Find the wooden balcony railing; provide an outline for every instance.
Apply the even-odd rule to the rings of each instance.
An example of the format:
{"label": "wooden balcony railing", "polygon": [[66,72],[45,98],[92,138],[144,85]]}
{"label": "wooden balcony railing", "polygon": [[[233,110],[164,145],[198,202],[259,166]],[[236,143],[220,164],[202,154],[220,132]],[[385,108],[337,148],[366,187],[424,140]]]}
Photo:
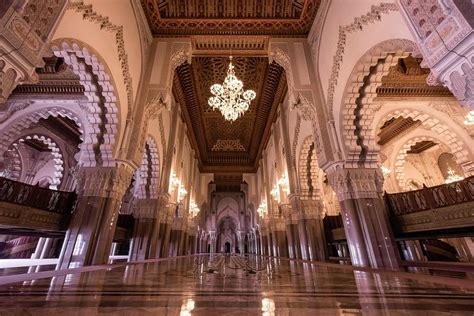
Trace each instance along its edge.
{"label": "wooden balcony railing", "polygon": [[57,191],[45,188],[43,188],[27,184],[0,177],[0,201],[7,202],[30,207],[60,214],[70,214],[72,211],[77,197],[75,192],[69,192]]}
{"label": "wooden balcony railing", "polygon": [[385,201],[391,216],[396,216],[436,209],[463,203],[474,202],[474,176],[471,176],[460,181],[431,187],[425,187],[422,189],[413,191],[391,194],[385,194]]}

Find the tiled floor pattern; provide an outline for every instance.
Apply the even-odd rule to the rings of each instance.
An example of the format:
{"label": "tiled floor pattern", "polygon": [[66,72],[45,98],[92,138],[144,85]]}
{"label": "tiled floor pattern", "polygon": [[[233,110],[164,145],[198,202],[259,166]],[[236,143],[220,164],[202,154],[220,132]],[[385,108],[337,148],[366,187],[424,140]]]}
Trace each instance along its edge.
{"label": "tiled floor pattern", "polygon": [[172,259],[165,261],[124,266],[94,271],[4,285],[0,286],[0,315],[95,315],[99,314],[132,315],[266,315],[420,315],[474,315],[474,291],[461,288],[417,281],[385,274],[318,266],[313,264],[274,259],[252,257],[248,260],[241,257],[203,256]]}

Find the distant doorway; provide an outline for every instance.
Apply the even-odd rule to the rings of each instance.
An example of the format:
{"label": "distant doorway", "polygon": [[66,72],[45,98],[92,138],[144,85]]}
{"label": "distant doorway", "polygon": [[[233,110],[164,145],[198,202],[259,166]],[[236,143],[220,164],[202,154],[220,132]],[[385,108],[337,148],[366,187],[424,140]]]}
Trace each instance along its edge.
{"label": "distant doorway", "polygon": [[226,242],[225,245],[225,253],[230,253],[231,251],[231,246],[229,242]]}

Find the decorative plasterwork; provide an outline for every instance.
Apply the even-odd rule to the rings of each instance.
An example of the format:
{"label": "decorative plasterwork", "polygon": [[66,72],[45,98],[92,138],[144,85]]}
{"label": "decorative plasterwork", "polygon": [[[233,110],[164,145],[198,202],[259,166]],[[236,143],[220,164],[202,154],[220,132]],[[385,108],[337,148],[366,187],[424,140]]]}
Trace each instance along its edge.
{"label": "decorative plasterwork", "polygon": [[235,151],[245,151],[245,147],[241,144],[239,139],[227,139],[223,140],[219,138],[212,148],[211,151],[222,151],[226,152],[226,151],[230,152]]}
{"label": "decorative plasterwork", "polygon": [[25,101],[23,102],[14,102],[8,106],[7,107],[6,111],[2,112],[1,113],[0,119],[0,123],[2,123],[9,119],[10,117],[18,111],[20,111],[30,106],[34,102],[30,101]]}
{"label": "decorative plasterwork", "polygon": [[155,36],[186,36],[199,34],[204,35],[263,35],[280,36],[303,37],[307,36],[317,12],[319,8],[320,0],[288,0],[272,1],[246,0],[245,4],[238,0],[230,0],[218,3],[213,0],[188,0],[184,6],[182,2],[175,0],[160,1],[156,0],[142,0],[142,4],[147,15],[150,26]]}
{"label": "decorative plasterwork", "polygon": [[327,177],[330,184],[337,196],[339,201],[342,201],[350,199],[371,198],[378,199],[382,192],[383,184],[383,176],[381,171],[379,168],[369,169],[350,169],[344,168],[340,165],[332,165],[326,172]]}
{"label": "decorative plasterwork", "polygon": [[[396,159],[394,163],[395,167],[395,177],[401,190],[403,191],[410,190],[407,186],[408,181],[407,181],[404,168],[407,161],[406,162],[407,155],[411,148],[418,143],[425,141],[431,141],[437,143],[439,142],[439,140],[429,136],[418,136],[420,137],[415,137],[407,141],[399,150],[396,154]],[[452,150],[453,148],[452,144],[447,146]]]}
{"label": "decorative plasterwork", "polygon": [[79,168],[76,174],[78,193],[82,196],[87,196],[107,198],[111,198],[120,201],[130,184],[133,175],[136,169],[132,165],[122,161],[118,161],[115,167],[83,167]]}
{"label": "decorative plasterwork", "polygon": [[417,43],[423,58],[423,66],[432,70],[428,80],[428,84],[435,84],[439,82],[450,89],[462,105],[473,110],[474,106],[474,100],[472,84],[474,80],[474,52],[471,47],[474,37],[472,22],[467,20],[472,13],[472,5],[469,1],[437,0],[414,1],[398,0],[397,2]]}
{"label": "decorative plasterwork", "polygon": [[145,148],[141,165],[137,171],[135,177],[135,188],[134,192],[135,196],[139,199],[158,199],[158,192],[160,165],[158,150],[155,140],[152,136],[148,135],[146,141]]}
{"label": "decorative plasterwork", "polygon": [[376,168],[378,163],[377,152],[378,154],[378,147],[375,140],[375,134],[370,132],[368,124],[364,124],[365,121],[371,119],[380,106],[380,105],[373,101],[376,96],[376,90],[382,83],[381,79],[388,74],[390,68],[397,64],[399,59],[408,56],[409,53],[413,51],[413,44],[411,41],[402,39],[394,39],[380,43],[368,51],[359,61],[355,66],[353,71],[348,80],[343,98],[343,107],[341,113],[341,122],[343,134],[343,139],[346,150],[346,164],[351,167],[359,167],[363,165],[369,168]]}
{"label": "decorative plasterwork", "polygon": [[[70,104],[64,104],[61,106],[55,106],[53,105],[41,107],[37,106],[32,110],[34,103],[26,103],[30,105],[24,107],[21,111],[25,110],[29,110],[31,111],[16,119],[4,129],[0,135],[0,159],[3,159],[3,155],[6,151],[9,145],[16,140],[23,131],[30,129],[31,126],[39,122],[40,120],[49,116],[60,116],[69,118],[75,122],[83,135],[86,135],[85,131],[89,131],[89,126],[87,122],[83,122],[84,118],[80,113],[80,109],[70,106]],[[83,155],[90,155],[91,153],[83,146],[82,154]],[[15,104],[26,104],[22,102],[12,104],[11,106],[15,106]]]}
{"label": "decorative plasterwork", "polygon": [[388,14],[392,11],[397,11],[399,7],[394,3],[380,3],[379,5],[371,7],[371,11],[359,17],[356,17],[352,23],[345,26],[340,26],[338,36],[337,49],[333,59],[333,63],[331,75],[329,79],[329,83],[327,97],[327,104],[329,113],[329,117],[332,122],[334,119],[333,107],[334,105],[334,95],[339,77],[339,72],[343,63],[346,43],[348,35],[354,32],[363,30],[363,26],[370,23],[374,23],[381,20],[381,14]]}
{"label": "decorative plasterwork", "polygon": [[[56,171],[51,176],[52,181],[50,184],[50,189],[57,189],[60,184],[63,177],[64,165],[64,161],[63,156],[57,143],[49,137],[42,135],[32,134],[34,135],[27,135],[20,138],[11,144],[10,147],[16,147],[23,143],[24,141],[29,140],[35,140],[39,141],[43,143],[47,146],[50,151],[50,159],[44,161],[44,164],[52,158],[54,162],[54,166]],[[37,164],[34,162],[30,162],[34,165]],[[27,159],[26,156],[22,158]],[[37,168],[39,166],[34,166]]]}
{"label": "decorative plasterwork", "polygon": [[143,60],[142,64],[142,68],[146,65],[145,61],[149,60],[148,59],[149,54],[151,45],[153,40],[153,36],[147,22],[146,16],[140,3],[140,0],[132,0],[131,2],[133,10],[134,10],[135,16],[137,22],[138,30],[141,40],[142,52]]}
{"label": "decorative plasterwork", "polygon": [[297,148],[301,126],[301,116],[297,113],[295,130],[294,131],[294,137],[292,145],[291,156],[292,165],[296,167],[296,156]]}
{"label": "decorative plasterwork", "polygon": [[[115,137],[118,133],[119,127],[118,111],[116,101],[119,99],[114,95],[115,88],[112,80],[105,66],[97,55],[91,49],[76,41],[62,40],[55,40],[51,46],[53,51],[56,56],[64,58],[65,63],[71,66],[75,74],[79,76],[81,84],[86,88],[84,95],[89,99],[81,104],[81,108],[86,115],[90,124],[93,128],[84,141],[81,159],[80,163],[86,166],[94,166],[98,165],[109,166],[114,165],[113,151],[115,143]],[[96,80],[93,78],[102,78],[102,80]]]}
{"label": "decorative plasterwork", "polygon": [[42,58],[47,47],[47,43],[56,25],[62,14],[67,0],[58,0],[56,1],[24,1],[6,2],[2,8],[6,10],[0,19],[0,41],[2,44],[0,48],[0,103],[4,103],[17,84],[28,81],[32,82],[36,82],[38,78],[34,69],[43,65]]}
{"label": "decorative plasterwork", "polygon": [[74,10],[82,14],[84,20],[85,20],[100,24],[100,28],[115,33],[117,53],[122,70],[123,81],[127,91],[127,103],[128,107],[127,116],[132,118],[133,114],[133,91],[132,78],[130,74],[128,59],[128,53],[127,55],[124,39],[123,25],[117,25],[111,22],[108,17],[103,16],[94,11],[92,4],[84,4],[83,0],[78,1],[70,1],[67,6],[67,10]]}

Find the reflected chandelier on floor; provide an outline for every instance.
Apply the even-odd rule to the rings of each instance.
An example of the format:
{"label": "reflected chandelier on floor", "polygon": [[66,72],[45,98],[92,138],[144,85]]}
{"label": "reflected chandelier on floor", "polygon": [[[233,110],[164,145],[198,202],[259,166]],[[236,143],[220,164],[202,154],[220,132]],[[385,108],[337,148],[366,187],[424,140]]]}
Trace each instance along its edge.
{"label": "reflected chandelier on floor", "polygon": [[256,96],[256,92],[252,90],[243,90],[243,82],[237,78],[235,74],[234,66],[232,63],[232,56],[230,56],[230,60],[227,72],[227,76],[225,78],[223,84],[213,84],[210,88],[210,90],[213,95],[208,101],[209,106],[220,111],[226,120],[230,121],[234,121],[248,110],[251,102]]}

